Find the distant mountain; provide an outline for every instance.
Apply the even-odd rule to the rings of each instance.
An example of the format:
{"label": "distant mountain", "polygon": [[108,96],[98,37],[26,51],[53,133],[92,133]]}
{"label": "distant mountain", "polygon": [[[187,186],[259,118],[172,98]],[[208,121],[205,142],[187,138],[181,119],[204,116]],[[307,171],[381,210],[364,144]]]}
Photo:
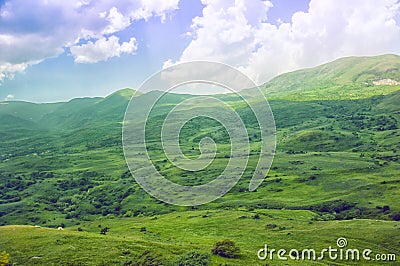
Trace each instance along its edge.
{"label": "distant mountain", "polygon": [[71,129],[79,127],[88,126],[97,123],[103,123],[106,121],[122,121],[125,109],[131,97],[136,92],[131,89],[122,89],[104,98],[100,97],[88,98],[79,98],[73,99],[67,102],[51,103],[42,103],[38,104],[34,103],[14,101],[4,102],[0,105],[0,119],[10,119],[14,118],[20,120],[25,120],[36,126],[49,130],[56,129]]}
{"label": "distant mountain", "polygon": [[90,98],[78,98],[67,102],[53,103],[34,103],[14,101],[4,102],[0,103],[0,141],[2,144],[0,147],[0,153],[6,152],[13,155],[22,155],[29,154],[33,152],[38,153],[44,152],[49,150],[64,150],[69,147],[80,147],[85,144],[88,147],[99,147],[103,145],[107,145],[111,146],[120,145],[121,125],[127,104],[135,91],[130,89],[123,89],[112,94],[104,98],[100,97]]}
{"label": "distant mountain", "polygon": [[377,95],[386,95],[400,89],[400,56],[396,55],[380,55],[382,56],[364,57],[352,57],[342,58],[329,63],[312,68],[299,70],[289,73],[283,74],[262,85],[268,99],[310,100],[332,100],[355,99],[366,98]]}
{"label": "distant mountain", "polygon": [[22,119],[30,121],[36,122],[42,119],[47,114],[53,112],[63,105],[65,103],[46,103],[40,104],[18,101],[10,101],[8,102],[1,102],[0,107],[0,116],[7,115],[13,116]]}

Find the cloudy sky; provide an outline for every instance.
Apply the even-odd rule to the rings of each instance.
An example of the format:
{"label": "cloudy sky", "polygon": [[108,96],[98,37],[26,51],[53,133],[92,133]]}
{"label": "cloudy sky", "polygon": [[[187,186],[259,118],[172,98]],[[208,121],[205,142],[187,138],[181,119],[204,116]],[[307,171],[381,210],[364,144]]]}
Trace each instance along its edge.
{"label": "cloudy sky", "polygon": [[62,1],[54,0],[0,0],[0,100],[23,100],[39,102],[62,101],[84,96],[103,96],[125,87],[137,88],[153,73],[173,64],[193,60],[210,60],[226,63],[239,69],[248,75],[258,84],[262,84],[278,74],[331,61],[340,57],[355,55],[375,55],[389,53],[400,54],[400,4],[398,0],[236,0],[119,0],[111,1],[77,0]]}

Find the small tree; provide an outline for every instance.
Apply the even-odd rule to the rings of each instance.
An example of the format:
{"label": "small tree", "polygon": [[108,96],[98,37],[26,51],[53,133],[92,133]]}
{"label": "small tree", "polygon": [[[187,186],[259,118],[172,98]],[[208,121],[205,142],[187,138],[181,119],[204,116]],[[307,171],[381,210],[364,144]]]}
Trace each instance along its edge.
{"label": "small tree", "polygon": [[240,256],[240,251],[239,247],[237,247],[234,241],[227,239],[222,241],[217,242],[212,250],[212,254],[227,258],[236,258]]}

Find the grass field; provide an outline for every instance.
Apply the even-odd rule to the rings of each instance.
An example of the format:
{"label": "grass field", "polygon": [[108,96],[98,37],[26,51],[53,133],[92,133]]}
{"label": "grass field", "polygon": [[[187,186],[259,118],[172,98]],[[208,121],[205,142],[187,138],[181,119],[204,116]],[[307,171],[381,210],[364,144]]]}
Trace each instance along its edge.
{"label": "grass field", "polygon": [[[0,228],[2,237],[1,246],[13,254],[13,262],[17,265],[121,265],[125,262],[133,259],[145,250],[154,251],[154,255],[172,263],[180,255],[191,250],[210,252],[215,242],[225,239],[233,239],[241,250],[239,259],[230,259],[212,256],[212,262],[216,265],[220,264],[237,265],[285,265],[289,262],[281,261],[276,257],[264,261],[257,259],[257,252],[267,244],[270,248],[297,249],[313,248],[317,251],[330,246],[337,248],[336,239],[345,236],[348,242],[348,248],[364,250],[371,249],[376,254],[399,254],[400,228],[398,223],[391,221],[368,220],[328,221],[315,221],[316,214],[309,211],[275,210],[258,209],[253,211],[243,210],[217,210],[174,212],[169,214],[147,217],[99,219],[89,222],[83,222],[78,226],[70,227],[62,231],[56,229],[38,228],[31,226],[5,226]],[[336,261],[328,259],[320,261],[300,261],[290,260],[291,265],[359,265],[357,261]],[[99,226],[111,228],[107,235],[101,235]],[[78,227],[84,231],[77,231]]]}

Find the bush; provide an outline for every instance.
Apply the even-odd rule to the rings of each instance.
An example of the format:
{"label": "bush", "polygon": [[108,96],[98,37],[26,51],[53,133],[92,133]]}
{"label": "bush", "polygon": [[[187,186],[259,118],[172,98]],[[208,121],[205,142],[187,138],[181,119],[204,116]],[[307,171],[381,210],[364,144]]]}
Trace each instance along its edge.
{"label": "bush", "polygon": [[277,225],[275,224],[268,224],[264,227],[267,229],[273,229],[277,228]]}
{"label": "bush", "polygon": [[3,251],[0,254],[0,266],[7,266],[11,265],[10,260],[10,256],[7,252]]}
{"label": "bush", "polygon": [[157,266],[170,265],[165,260],[162,255],[157,252],[153,250],[147,250],[142,253],[130,264],[126,264],[126,265],[139,266]]}
{"label": "bush", "polygon": [[222,241],[217,242],[212,250],[212,254],[227,258],[236,258],[240,256],[240,251],[239,247],[237,247],[234,241],[227,239]]}
{"label": "bush", "polygon": [[206,266],[211,265],[211,259],[209,254],[196,251],[191,251],[179,257],[173,265],[178,266]]}
{"label": "bush", "polygon": [[400,213],[397,213],[393,215],[392,218],[394,221],[400,221]]}
{"label": "bush", "polygon": [[106,235],[110,228],[106,227],[102,229],[101,228],[100,234]]}
{"label": "bush", "polygon": [[355,207],[356,204],[355,203],[351,203],[341,200],[333,200],[335,201],[321,203],[315,206],[311,206],[311,210],[319,212],[323,212],[334,213],[332,212],[339,213],[349,210]]}

